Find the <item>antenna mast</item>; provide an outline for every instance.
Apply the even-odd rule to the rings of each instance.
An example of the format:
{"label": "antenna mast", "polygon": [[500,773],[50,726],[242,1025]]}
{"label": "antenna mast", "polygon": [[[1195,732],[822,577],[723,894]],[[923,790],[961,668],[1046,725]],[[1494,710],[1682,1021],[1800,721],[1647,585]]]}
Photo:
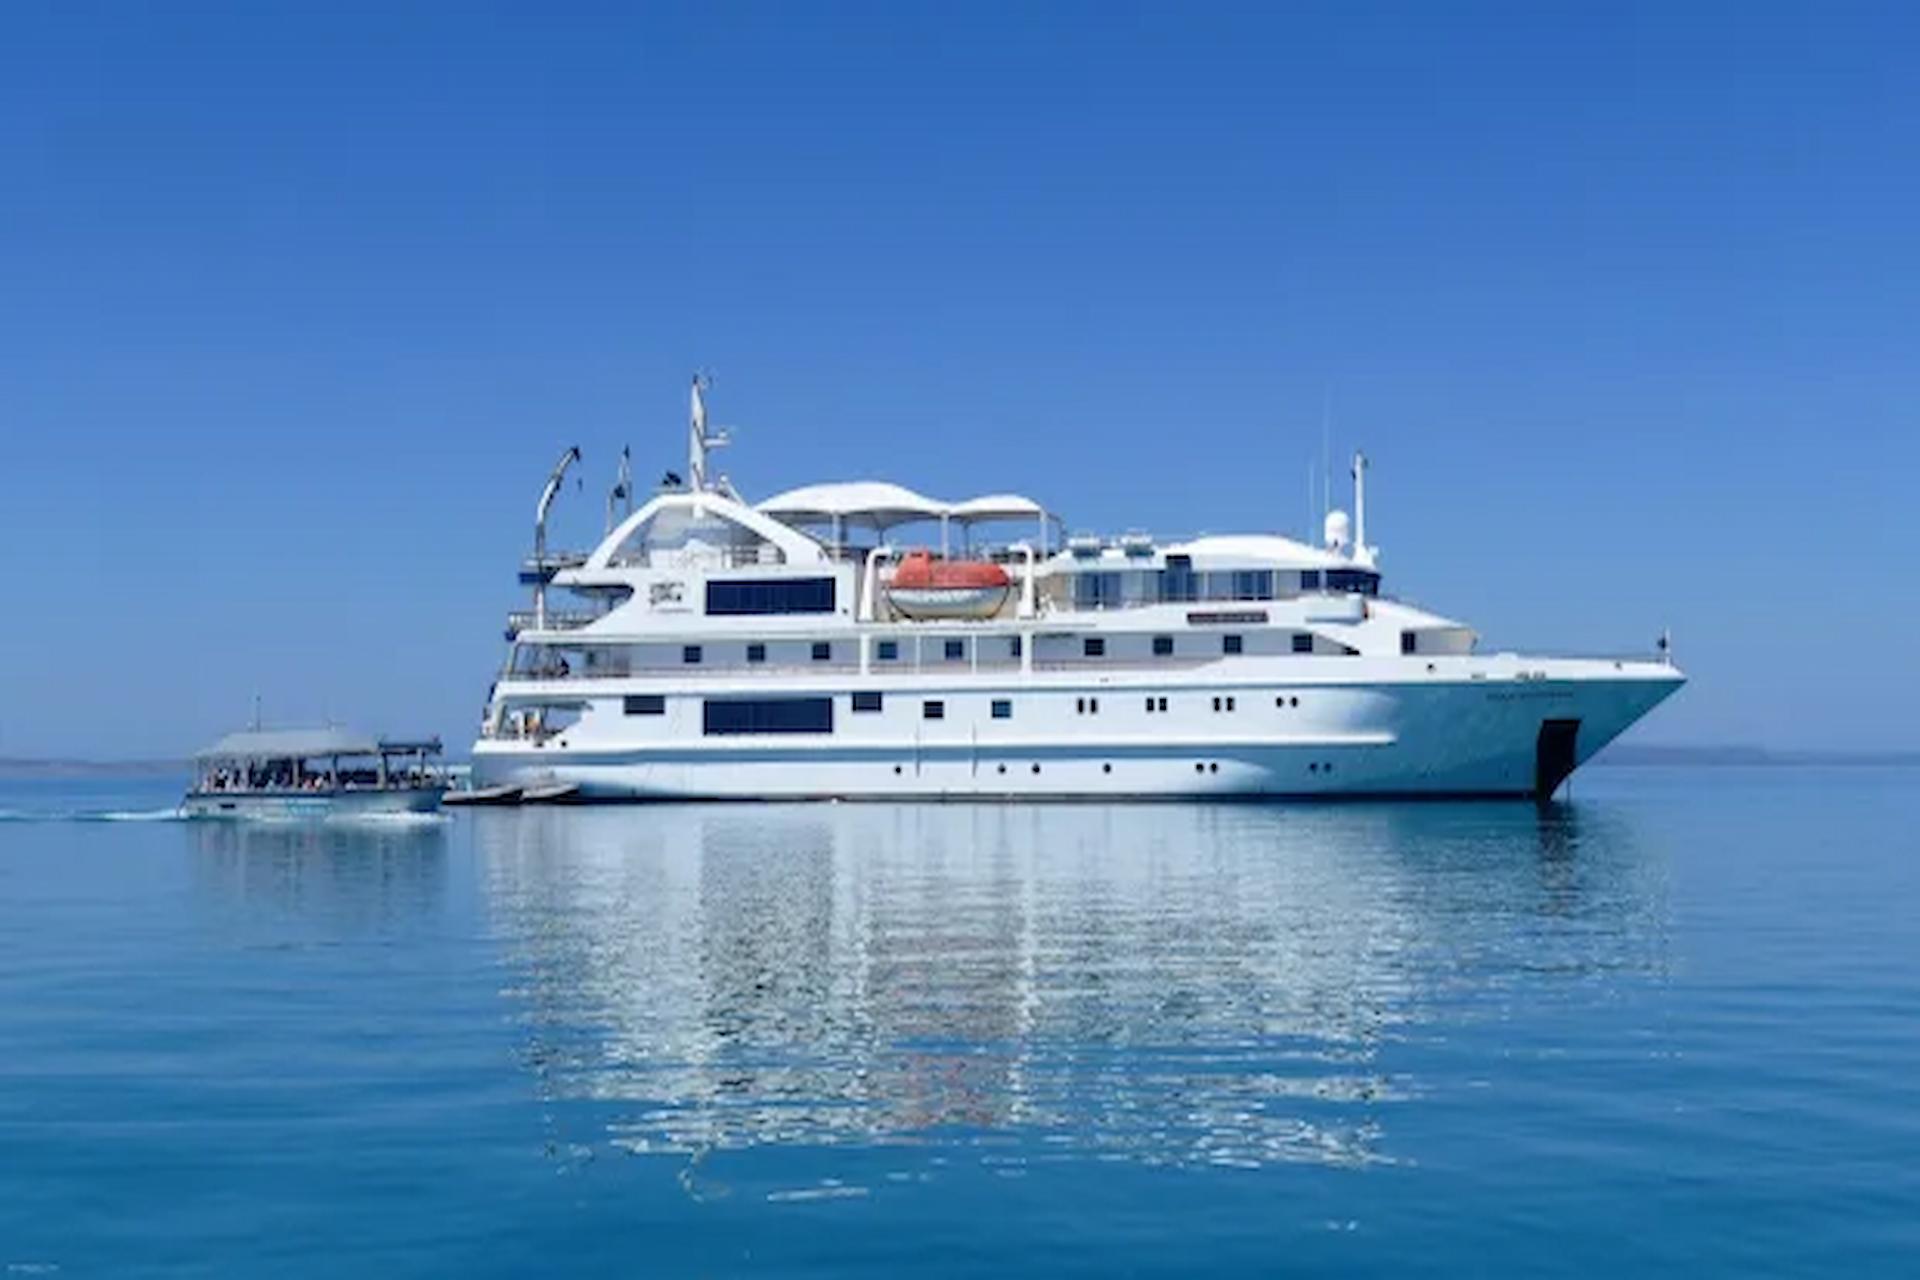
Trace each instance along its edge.
{"label": "antenna mast", "polygon": [[711,379],[701,374],[695,374],[692,381],[689,447],[689,480],[691,489],[696,493],[709,489],[707,474],[707,450],[726,446],[731,440],[725,429],[708,430],[704,393],[711,386]]}

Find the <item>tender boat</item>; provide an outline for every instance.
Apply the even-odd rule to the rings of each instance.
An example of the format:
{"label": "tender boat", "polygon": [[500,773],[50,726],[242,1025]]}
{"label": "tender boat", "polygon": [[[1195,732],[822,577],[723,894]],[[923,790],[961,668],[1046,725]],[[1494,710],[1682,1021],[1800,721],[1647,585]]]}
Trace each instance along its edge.
{"label": "tender boat", "polygon": [[1012,580],[1003,567],[984,560],[950,560],[920,549],[903,556],[887,588],[887,600],[898,613],[911,620],[986,619],[998,614],[1011,591]]}
{"label": "tender boat", "polygon": [[182,813],[191,818],[301,819],[432,813],[439,809],[447,781],[438,760],[443,747],[437,738],[412,741],[377,740],[336,726],[316,729],[247,730],[228,735],[194,756],[194,780],[182,803]]}

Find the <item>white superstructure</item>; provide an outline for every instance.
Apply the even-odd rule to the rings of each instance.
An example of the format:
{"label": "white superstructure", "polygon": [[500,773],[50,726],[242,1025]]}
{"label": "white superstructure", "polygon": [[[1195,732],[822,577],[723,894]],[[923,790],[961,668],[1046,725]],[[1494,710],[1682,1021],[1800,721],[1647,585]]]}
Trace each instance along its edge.
{"label": "white superstructure", "polygon": [[1479,653],[1471,628],[1381,594],[1376,549],[1365,543],[1365,458],[1354,457],[1355,519],[1329,512],[1322,546],[1264,533],[1160,542],[1144,535],[1062,538],[1040,504],[1008,493],[949,503],[880,481],[806,486],[754,505],[709,471],[708,451],[726,438],[707,427],[701,382],[694,383],[688,471],[622,519],[608,500],[609,533],[587,556],[549,553],[545,515],[575,450],[563,456],[541,497],[534,555],[522,568],[536,608],[509,621],[510,657],[491,693],[474,755],[474,785],[593,799],[1210,797],[1370,795],[1551,795],[1569,773],[1684,682],[1668,659],[1555,658]]}

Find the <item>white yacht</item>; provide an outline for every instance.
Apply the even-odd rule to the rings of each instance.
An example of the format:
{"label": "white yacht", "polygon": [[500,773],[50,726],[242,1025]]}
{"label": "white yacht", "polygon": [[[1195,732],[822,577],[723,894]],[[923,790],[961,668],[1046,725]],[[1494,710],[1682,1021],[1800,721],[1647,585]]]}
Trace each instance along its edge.
{"label": "white yacht", "polygon": [[521,568],[534,608],[509,617],[509,659],[491,691],[473,758],[473,786],[488,799],[1013,799],[1552,795],[1573,770],[1684,683],[1663,642],[1644,658],[1571,658],[1480,652],[1472,628],[1385,595],[1365,526],[1365,458],[1353,458],[1353,515],[1330,512],[1320,546],[1268,533],[1160,541],[1144,534],[1066,537],[1039,502],[1009,493],[946,502],[882,481],[811,485],[753,504],[709,471],[709,452],[726,438],[707,424],[702,382],[693,383],[688,469],[634,511],[627,467],[607,503],[607,534],[590,554],[549,552],[546,519],[577,448],[564,455],[540,495],[533,556]]}

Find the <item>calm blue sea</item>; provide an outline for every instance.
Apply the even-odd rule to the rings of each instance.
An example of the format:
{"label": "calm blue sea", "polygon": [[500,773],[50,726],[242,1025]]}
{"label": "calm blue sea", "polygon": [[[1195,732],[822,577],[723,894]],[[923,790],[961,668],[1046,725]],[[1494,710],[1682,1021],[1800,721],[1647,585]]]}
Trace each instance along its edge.
{"label": "calm blue sea", "polygon": [[767,806],[500,811],[420,824],[345,828],[200,825],[164,820],[170,784],[0,783],[0,1274],[70,1276],[1187,1274],[1914,1275],[1920,1264],[1920,772],[1898,769],[1609,769],[1583,772],[1570,804],[1032,807]]}

